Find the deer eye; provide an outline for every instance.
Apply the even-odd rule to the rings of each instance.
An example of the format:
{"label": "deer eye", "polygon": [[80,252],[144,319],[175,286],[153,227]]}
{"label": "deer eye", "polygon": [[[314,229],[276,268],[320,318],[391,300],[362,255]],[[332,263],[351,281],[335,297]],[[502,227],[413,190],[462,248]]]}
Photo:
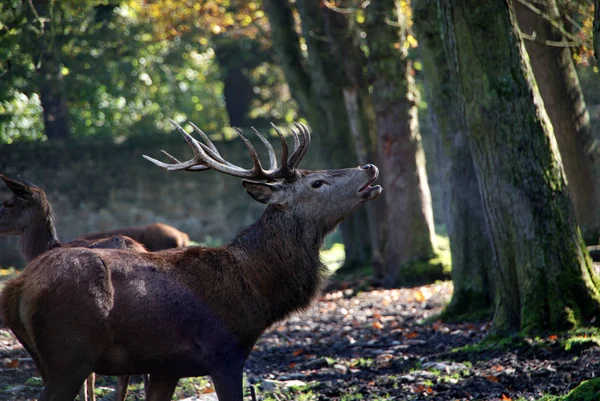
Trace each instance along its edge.
{"label": "deer eye", "polygon": [[317,188],[321,187],[324,183],[324,181],[322,180],[316,180],[318,181],[314,181],[311,185],[313,188]]}

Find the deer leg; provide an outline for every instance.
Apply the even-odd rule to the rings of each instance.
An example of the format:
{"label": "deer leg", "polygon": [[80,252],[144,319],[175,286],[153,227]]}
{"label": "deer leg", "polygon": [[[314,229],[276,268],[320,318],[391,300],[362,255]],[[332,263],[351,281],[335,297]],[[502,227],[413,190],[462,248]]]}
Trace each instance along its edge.
{"label": "deer leg", "polygon": [[151,375],[149,379],[149,383],[147,388],[146,397],[146,401],[169,401],[171,400],[179,379],[180,378],[167,377],[163,377],[155,375]]}
{"label": "deer leg", "polygon": [[48,377],[48,381],[46,384],[38,401],[69,401],[74,400],[80,390],[84,385],[87,374],[76,372],[70,375],[66,372],[57,373]]}
{"label": "deer leg", "polygon": [[243,401],[243,368],[235,369],[222,371],[215,373],[211,373],[211,376],[219,401]]}
{"label": "deer leg", "polygon": [[127,395],[130,376],[128,375],[121,375],[117,377],[116,401],[125,401]]}

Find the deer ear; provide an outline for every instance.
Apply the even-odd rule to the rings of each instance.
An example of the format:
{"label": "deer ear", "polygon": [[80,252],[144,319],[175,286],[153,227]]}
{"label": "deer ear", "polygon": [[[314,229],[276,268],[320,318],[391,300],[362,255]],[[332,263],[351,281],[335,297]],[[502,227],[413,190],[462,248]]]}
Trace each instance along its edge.
{"label": "deer ear", "polygon": [[34,188],[39,189],[39,187],[30,181],[25,179],[19,175],[18,174],[18,178],[22,181],[21,182],[30,187]]}
{"label": "deer ear", "polygon": [[29,186],[25,184],[11,179],[5,176],[0,174],[0,177],[14,194],[17,197],[25,200],[30,198],[33,194]]}
{"label": "deer ear", "polygon": [[278,184],[271,184],[246,180],[242,180],[242,184],[245,189],[250,196],[257,201],[261,203],[270,204],[274,204],[281,203],[282,199],[282,192]]}

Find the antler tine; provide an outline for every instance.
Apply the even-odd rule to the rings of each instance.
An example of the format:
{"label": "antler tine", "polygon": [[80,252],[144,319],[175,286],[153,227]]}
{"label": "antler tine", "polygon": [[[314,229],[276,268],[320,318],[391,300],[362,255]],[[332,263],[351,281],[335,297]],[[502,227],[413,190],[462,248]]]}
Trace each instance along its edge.
{"label": "antler tine", "polygon": [[310,132],[307,126],[299,122],[298,126],[303,135],[305,140],[303,149],[299,156],[296,164],[295,167],[297,167],[307,153],[311,143],[311,137]]}
{"label": "antler tine", "polygon": [[288,160],[288,153],[289,151],[287,142],[283,134],[279,128],[274,124],[271,121],[271,125],[276,132],[280,139],[280,140],[282,147],[281,166],[280,170],[284,172],[285,172],[285,174],[289,173]]}
{"label": "antler tine", "polygon": [[[207,166],[202,164],[198,164],[200,165],[195,165],[187,168],[184,170],[191,171],[201,171],[208,170],[211,168]],[[163,150],[160,151],[168,158],[175,163],[179,164],[182,163],[178,159],[171,155],[167,152]]]}
{"label": "antler tine", "polygon": [[200,135],[203,140],[206,144],[209,149],[216,155],[220,157],[222,157],[221,156],[214,144],[212,142],[204,132],[200,129],[193,123],[192,122],[188,122],[192,127],[196,133]]}
{"label": "antler tine", "polygon": [[288,163],[291,169],[295,169],[299,163],[300,156],[303,151],[305,147],[306,139],[305,135],[298,123],[293,123],[298,131],[297,133],[292,127],[291,131],[294,135],[295,139],[298,143],[298,146],[295,146],[294,152],[290,157]]}
{"label": "antler tine", "polygon": [[235,167],[234,165],[223,158],[216,147],[206,134],[193,123],[192,122],[188,122],[192,127],[196,133],[200,135],[205,143],[205,144],[199,142],[199,144],[205,151],[208,155],[219,162],[230,166]]}
{"label": "antler tine", "polygon": [[257,130],[253,127],[251,127],[251,128],[255,134],[261,141],[265,146],[267,149],[269,153],[269,158],[270,166],[269,170],[272,171],[277,170],[278,165],[275,152],[272,146],[268,140]]}
{"label": "antler tine", "polygon": [[195,161],[193,159],[182,163],[176,164],[169,164],[165,163],[153,158],[146,155],[142,155],[145,159],[149,161],[162,168],[170,171],[185,170],[192,167],[196,165]]}
{"label": "antler tine", "polygon": [[167,152],[165,150],[161,150],[161,154],[162,153],[169,159],[173,162],[178,164],[182,163],[182,162],[178,160],[178,159],[171,155]]}
{"label": "antler tine", "polygon": [[243,141],[248,149],[253,162],[253,166],[252,171],[264,175],[264,171],[257,153],[255,149],[247,137],[243,133],[241,129],[234,127],[234,128],[238,135]]}

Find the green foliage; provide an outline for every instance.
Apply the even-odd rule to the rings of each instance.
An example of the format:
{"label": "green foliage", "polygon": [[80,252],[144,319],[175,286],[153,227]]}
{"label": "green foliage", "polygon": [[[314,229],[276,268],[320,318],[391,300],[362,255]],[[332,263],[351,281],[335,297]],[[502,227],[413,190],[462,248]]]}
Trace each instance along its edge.
{"label": "green foliage", "polygon": [[[254,1],[234,6],[225,1],[212,0],[200,6],[194,2],[163,0],[142,7],[134,0],[98,0],[46,2],[26,2],[11,0],[0,5],[0,143],[43,139],[43,119],[39,93],[44,78],[37,70],[49,54],[56,57],[67,99],[71,136],[78,138],[87,136],[126,137],[157,132],[172,132],[168,118],[181,122],[190,120],[210,133],[229,125],[223,95],[223,83],[209,35],[224,34],[229,26],[243,27],[242,34],[254,41],[261,29],[251,29],[254,19],[262,19],[262,12]],[[290,120],[295,116],[296,106],[290,99],[281,70],[267,62],[245,72],[251,79],[257,95],[251,117]],[[241,33],[237,31],[231,34],[234,41]],[[272,101],[278,95],[285,100],[281,102]]]}

